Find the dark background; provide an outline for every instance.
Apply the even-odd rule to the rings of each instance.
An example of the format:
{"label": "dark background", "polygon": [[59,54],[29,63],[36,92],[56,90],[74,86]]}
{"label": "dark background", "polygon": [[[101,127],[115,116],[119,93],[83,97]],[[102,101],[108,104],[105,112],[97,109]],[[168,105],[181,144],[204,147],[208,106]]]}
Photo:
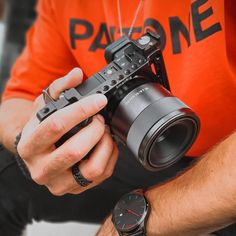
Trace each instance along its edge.
{"label": "dark background", "polygon": [[28,28],[32,23],[35,17],[35,8],[36,0],[0,0],[0,22],[5,25],[5,31],[3,36],[4,38],[3,46],[3,50],[0,54],[1,55],[0,62],[0,95],[4,88],[6,81],[9,77],[10,70],[15,60],[18,56],[24,46],[25,42],[25,33]]}

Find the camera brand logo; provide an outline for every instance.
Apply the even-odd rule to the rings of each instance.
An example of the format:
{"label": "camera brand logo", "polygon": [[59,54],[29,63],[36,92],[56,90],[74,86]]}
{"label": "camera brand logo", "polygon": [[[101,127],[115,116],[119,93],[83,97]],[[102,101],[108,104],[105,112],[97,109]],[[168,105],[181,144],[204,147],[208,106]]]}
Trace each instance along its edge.
{"label": "camera brand logo", "polygon": [[[181,42],[180,38],[184,39],[186,43],[185,44],[188,48],[194,41],[198,42],[201,41],[222,30],[221,23],[216,21],[217,17],[218,16],[214,15],[213,9],[209,0],[197,0],[191,3],[191,10],[189,18],[192,22],[191,27],[189,23],[187,27],[182,21],[179,16],[169,16],[168,19],[169,25],[169,29],[165,29],[162,25],[157,19],[151,18],[147,18],[144,22],[143,26],[135,27],[133,28],[132,33],[137,35],[142,33],[145,29],[150,29],[158,33],[161,37],[161,49],[164,50],[166,43],[167,33],[165,32],[170,32],[170,38],[172,49],[173,54],[177,54],[181,53]],[[100,25],[97,34],[95,31],[93,24],[87,20],[75,18],[71,18],[69,22],[70,43],[72,49],[76,49],[76,45],[81,40],[89,40],[92,36],[93,40],[88,49],[89,51],[94,52],[100,49],[104,49],[110,44],[115,41],[115,34],[119,32],[119,27],[113,26],[108,26],[107,24],[102,22]],[[207,26],[202,27],[208,18],[212,23]],[[128,35],[130,28],[123,28],[123,32]],[[190,38],[190,30],[194,32],[195,39]],[[82,33],[77,31],[77,26],[83,26],[79,28],[84,29]],[[206,10],[202,10],[203,6]]]}
{"label": "camera brand logo", "polygon": [[148,90],[150,89],[147,87],[143,87],[145,88],[139,89],[135,94],[131,94],[133,95],[129,97],[129,95],[125,98],[124,99],[124,103],[125,105],[129,105],[132,100],[136,98],[140,95],[141,95],[147,91]]}

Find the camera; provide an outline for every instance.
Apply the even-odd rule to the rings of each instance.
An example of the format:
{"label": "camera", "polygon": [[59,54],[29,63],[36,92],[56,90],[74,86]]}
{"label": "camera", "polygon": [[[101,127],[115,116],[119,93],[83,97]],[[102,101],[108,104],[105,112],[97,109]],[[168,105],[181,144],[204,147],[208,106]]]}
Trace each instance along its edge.
{"label": "camera", "polygon": [[[160,36],[154,32],[148,31],[137,40],[133,40],[125,36],[116,41],[107,47],[105,51],[105,58],[108,65],[100,71],[89,78],[82,84],[74,88],[64,91],[58,100],[48,102],[36,115],[41,122],[53,113],[62,108],[80,100],[84,97],[92,94],[99,93],[104,94],[108,99],[108,105],[100,112],[104,117],[106,122],[109,126],[114,136],[128,147],[143,167],[151,171],[161,170],[170,166],[183,157],[192,145],[198,135],[200,124],[199,118],[190,108],[177,98],[172,95],[171,93],[160,45]],[[66,134],[58,141],[57,146],[61,145],[66,140],[83,127],[89,123],[91,119],[87,119],[84,123],[79,124]]]}

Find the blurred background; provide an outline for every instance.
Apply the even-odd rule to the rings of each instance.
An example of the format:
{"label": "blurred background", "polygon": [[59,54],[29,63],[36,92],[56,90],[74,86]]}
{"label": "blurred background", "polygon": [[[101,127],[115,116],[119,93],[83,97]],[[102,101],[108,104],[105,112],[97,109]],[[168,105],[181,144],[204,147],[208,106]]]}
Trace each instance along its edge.
{"label": "blurred background", "polygon": [[[24,46],[25,42],[25,33],[32,23],[36,16],[35,10],[35,5],[38,0],[0,0],[0,96],[4,88],[5,83],[9,77],[10,70],[14,62],[22,50]],[[97,225],[82,224],[76,223],[71,222],[63,224],[54,224],[43,222],[34,222],[33,224],[29,225],[24,233],[24,236],[52,236],[50,235],[65,236],[69,235],[72,236],[94,236],[99,226]]]}
{"label": "blurred background", "polygon": [[36,15],[34,9],[37,0],[0,0],[0,94],[2,91],[9,74],[12,65],[24,46],[25,40],[25,33],[34,20]]}

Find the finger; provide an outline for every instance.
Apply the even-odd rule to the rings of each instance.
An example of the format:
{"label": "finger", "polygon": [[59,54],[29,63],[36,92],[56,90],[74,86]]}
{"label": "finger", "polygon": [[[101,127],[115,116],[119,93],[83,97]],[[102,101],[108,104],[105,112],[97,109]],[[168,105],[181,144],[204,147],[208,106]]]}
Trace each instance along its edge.
{"label": "finger", "polygon": [[[28,130],[24,130],[24,133],[27,134],[27,138],[24,141],[24,149],[22,156],[25,150],[27,153],[36,152],[40,153],[40,152],[49,148],[55,144],[62,136],[84,120],[94,115],[100,111],[107,103],[107,99],[104,95],[98,94],[93,95],[89,96],[82,99],[78,102],[72,104],[54,113],[42,122],[39,125],[36,116],[27,126]],[[26,154],[23,156],[27,156]]]}
{"label": "finger", "polygon": [[[82,70],[79,68],[75,68],[68,73],[68,74],[63,77],[56,80],[48,87],[49,91],[49,95],[54,99],[56,100],[62,92],[66,90],[77,86],[82,82],[83,76]],[[44,101],[42,93],[41,95],[36,98],[34,102],[34,109],[35,113],[34,115],[42,108],[45,106],[45,102]]]}
{"label": "finger", "polygon": [[88,186],[84,187],[79,186],[77,182],[77,187],[69,191],[68,193],[72,194],[76,194],[76,195],[81,193],[98,185],[102,183],[104,181],[100,180],[102,181],[97,181],[90,184]]}
{"label": "finger", "polygon": [[108,163],[104,172],[104,177],[105,175],[107,179],[108,178],[111,177],[114,171],[114,169],[116,165],[117,159],[118,161],[119,151],[117,146],[114,142],[114,146],[112,155]]}
{"label": "finger", "polygon": [[99,142],[96,146],[90,157],[86,160],[81,162],[80,165],[80,170],[82,174],[86,179],[91,180],[95,180],[103,178],[104,172],[105,174],[106,167],[111,157],[113,150],[114,145],[111,136],[107,133],[105,133],[101,140]]}
{"label": "finger", "polygon": [[[95,186],[102,182],[106,179],[110,177],[112,175],[118,156],[118,149],[115,143],[114,148],[112,154],[111,154],[103,176],[96,179],[97,180],[92,180],[93,182],[87,187],[82,187],[77,183],[72,174],[71,168],[64,170],[58,174],[53,176],[47,177],[46,182],[42,182],[42,179],[38,178],[35,178],[35,176],[33,173],[37,172],[37,169],[44,169],[38,165],[36,169],[34,167],[31,171],[32,176],[33,180],[37,183],[41,185],[46,185],[52,194],[57,195],[62,195],[66,193],[70,193],[77,194],[85,190]],[[80,166],[80,170],[82,174],[81,168]]]}
{"label": "finger", "polygon": [[[66,193],[71,193],[76,192],[76,194],[80,193],[85,188],[80,186],[79,185],[75,180],[71,173],[71,169],[67,170],[60,175],[53,178],[47,185],[50,191],[51,192],[55,195],[62,195]],[[117,159],[118,153],[116,145],[114,145],[115,146],[114,150],[112,147],[111,153],[105,153],[107,156],[102,168],[104,169],[104,175],[100,176],[100,175],[93,179],[89,179],[85,177],[83,173],[82,166],[86,162],[81,162],[80,165],[80,171],[83,176],[87,179],[91,181],[92,180],[93,181],[93,185],[91,184],[86,188],[90,188],[98,184],[104,180],[105,179],[111,176],[112,173]],[[109,134],[105,134],[102,139],[97,145],[93,153],[90,158],[90,162],[94,161],[93,160],[93,159],[100,158],[100,156],[95,157],[96,155],[105,154],[100,152],[100,148],[104,150],[104,145],[113,145],[113,143],[109,143],[107,142],[111,142],[105,139],[110,139]],[[97,163],[91,163],[91,165],[92,165]],[[101,157],[101,162],[103,162],[102,158]]]}
{"label": "finger", "polygon": [[[89,96],[82,99],[78,102],[72,104],[54,113],[41,123],[40,124],[37,130],[37,139],[38,144],[46,141],[49,145],[53,144],[57,141],[66,133],[86,119],[93,116],[99,112],[107,103],[107,99],[104,95],[100,94],[95,94],[90,96]],[[46,136],[48,140],[42,138],[42,136]],[[47,141],[50,140],[50,143]]]}
{"label": "finger", "polygon": [[80,187],[76,181],[75,181],[77,185],[74,186],[76,187],[67,193],[75,194],[79,194],[84,191],[88,189],[98,185],[102,183],[105,179],[109,178],[112,174],[115,166],[116,161],[117,163],[118,153],[118,149],[116,145],[111,156],[108,164],[103,176],[95,181],[91,184],[86,187]]}
{"label": "finger", "polygon": [[83,74],[81,69],[77,68],[75,68],[68,73],[68,74],[63,77],[56,80],[48,87],[49,91],[49,95],[54,99],[56,100],[62,92],[68,89],[75,87],[81,83],[83,78]]}
{"label": "finger", "polygon": [[52,194],[57,196],[61,196],[68,193],[72,193],[76,190],[76,194],[80,193],[99,184],[98,182],[94,182],[89,185],[85,187],[81,187],[76,181],[72,175],[71,169],[64,171],[61,175],[54,178],[47,183],[47,187]]}
{"label": "finger", "polygon": [[[50,96],[51,96],[55,99],[65,90],[76,86],[82,82],[82,79],[83,75],[81,69],[77,68],[75,68],[71,71],[65,76],[59,79],[54,81],[49,87],[50,92],[49,90]],[[32,133],[34,127],[40,123],[40,122],[36,117],[36,113],[45,106],[45,102],[44,101],[42,93],[41,95],[36,98],[33,105],[33,111],[31,115],[29,124],[30,130],[30,131],[32,131],[27,133]]]}
{"label": "finger", "polygon": [[97,116],[95,116],[92,122],[87,126],[68,140],[61,146],[52,152],[49,158],[44,159],[45,164],[43,169],[40,174],[43,182],[47,178],[53,177],[61,173],[65,170],[68,169],[83,158],[99,141],[102,137],[105,131],[104,120],[103,121]]}

